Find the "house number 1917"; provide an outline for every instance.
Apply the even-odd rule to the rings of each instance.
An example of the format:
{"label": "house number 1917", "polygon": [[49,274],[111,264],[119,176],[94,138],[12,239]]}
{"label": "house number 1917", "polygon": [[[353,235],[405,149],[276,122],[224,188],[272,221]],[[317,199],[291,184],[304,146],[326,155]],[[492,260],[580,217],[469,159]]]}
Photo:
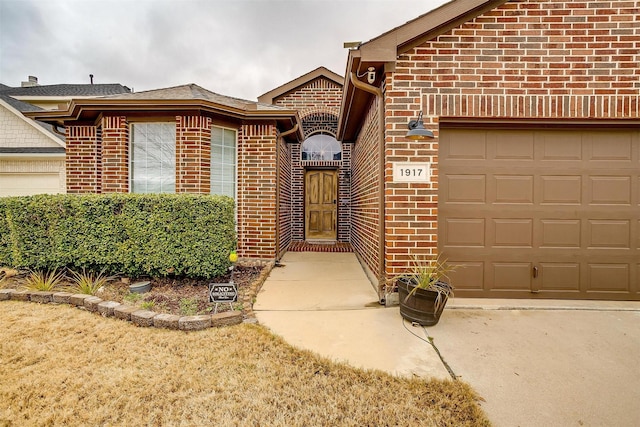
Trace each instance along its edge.
{"label": "house number 1917", "polygon": [[397,162],[393,164],[393,182],[429,182],[430,178],[430,163],[404,162]]}
{"label": "house number 1917", "polygon": [[404,168],[400,170],[400,172],[401,176],[406,177],[420,177],[424,171],[423,169],[414,169],[416,168],[411,169],[407,168]]}

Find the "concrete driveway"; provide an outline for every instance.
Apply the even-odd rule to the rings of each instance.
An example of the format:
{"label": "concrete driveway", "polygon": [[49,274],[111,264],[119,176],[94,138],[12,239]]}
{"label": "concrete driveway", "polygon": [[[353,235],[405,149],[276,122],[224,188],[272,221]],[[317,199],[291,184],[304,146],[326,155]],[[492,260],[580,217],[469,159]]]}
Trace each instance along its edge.
{"label": "concrete driveway", "polygon": [[471,385],[484,400],[481,405],[495,426],[640,426],[640,302],[596,302],[454,299],[450,301],[439,323],[432,327],[416,327],[401,319],[398,307],[384,308],[377,304],[377,296],[354,255],[341,253],[287,253],[282,261],[284,266],[273,270],[259,294],[254,308],[259,321],[293,345],[366,369],[380,369],[395,375],[446,378],[454,376]]}
{"label": "concrete driveway", "polygon": [[640,307],[636,306],[635,311],[617,311],[623,307],[600,310],[595,303],[585,306],[578,305],[572,309],[472,310],[462,308],[447,310],[439,324],[426,329],[451,369],[461,380],[470,384],[485,400],[482,407],[496,426],[640,426]]}

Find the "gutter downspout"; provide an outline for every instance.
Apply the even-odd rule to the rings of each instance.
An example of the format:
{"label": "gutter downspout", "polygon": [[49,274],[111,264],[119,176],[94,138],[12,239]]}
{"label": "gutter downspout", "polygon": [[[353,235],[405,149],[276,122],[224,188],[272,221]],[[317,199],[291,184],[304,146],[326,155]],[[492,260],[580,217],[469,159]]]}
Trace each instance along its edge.
{"label": "gutter downspout", "polygon": [[[66,137],[66,132],[60,131],[57,127],[61,125],[56,124],[52,124],[52,128],[53,132],[64,137]],[[64,128],[66,127],[62,126],[63,129],[66,129]]]}
{"label": "gutter downspout", "polygon": [[296,123],[293,128],[284,132],[280,133],[279,134],[280,137],[284,137],[289,135],[295,132],[299,129],[299,125],[300,124]]}
{"label": "gutter downspout", "polygon": [[381,304],[385,304],[384,295],[381,295],[381,287],[382,281],[386,279],[385,262],[385,252],[384,248],[385,236],[385,202],[384,198],[385,194],[385,141],[384,102],[382,90],[378,87],[370,85],[359,80],[354,72],[350,72],[350,80],[356,89],[359,89],[372,94],[379,98],[379,103],[378,110],[380,135],[379,154],[380,183],[379,194],[379,215],[380,219],[379,240],[379,259],[378,284],[378,294]]}
{"label": "gutter downspout", "polygon": [[281,133],[277,132],[276,149],[276,197],[276,213],[276,231],[275,235],[276,241],[276,265],[278,264],[282,256],[281,252],[280,243],[280,195],[280,179],[279,175],[280,169],[280,161],[279,157],[280,153],[280,143],[281,139],[285,137],[298,131],[299,127],[297,122],[292,129],[286,131]]}

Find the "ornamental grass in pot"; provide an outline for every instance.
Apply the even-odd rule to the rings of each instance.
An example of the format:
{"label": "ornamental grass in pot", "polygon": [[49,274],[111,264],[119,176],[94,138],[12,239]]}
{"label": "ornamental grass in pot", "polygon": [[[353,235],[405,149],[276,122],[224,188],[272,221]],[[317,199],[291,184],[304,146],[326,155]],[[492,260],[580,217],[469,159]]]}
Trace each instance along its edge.
{"label": "ornamental grass in pot", "polygon": [[448,274],[454,271],[455,267],[448,264],[438,256],[434,258],[413,256],[411,266],[408,272],[398,277],[396,283],[399,295],[400,313],[403,318],[415,323],[425,326],[431,326],[437,324],[449,297],[453,297],[453,289]]}

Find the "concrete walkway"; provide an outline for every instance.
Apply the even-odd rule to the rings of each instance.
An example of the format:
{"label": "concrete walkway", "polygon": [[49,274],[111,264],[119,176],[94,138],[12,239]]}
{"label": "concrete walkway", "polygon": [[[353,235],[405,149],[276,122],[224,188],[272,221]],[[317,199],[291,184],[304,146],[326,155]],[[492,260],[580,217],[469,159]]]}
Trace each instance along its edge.
{"label": "concrete walkway", "polygon": [[[453,299],[449,303],[439,323],[432,327],[413,327],[401,318],[397,307],[385,308],[380,306],[375,292],[354,255],[347,253],[287,253],[282,261],[283,267],[275,268],[265,283],[254,306],[258,320],[291,344],[361,368],[382,370],[400,376],[451,378],[446,366],[457,377],[471,385],[483,398],[482,406],[495,426],[640,426],[640,302],[557,301]],[[442,355],[442,360],[428,341],[429,336]]]}
{"label": "concrete walkway", "polygon": [[335,361],[346,362],[354,366],[367,369],[377,369],[401,376],[451,378],[436,353],[428,342],[421,327],[406,329],[397,309],[386,309],[379,304],[377,295],[353,253],[331,253],[287,252],[281,262],[283,266],[274,268],[258,295],[254,308],[258,321],[293,345],[316,352]]}

